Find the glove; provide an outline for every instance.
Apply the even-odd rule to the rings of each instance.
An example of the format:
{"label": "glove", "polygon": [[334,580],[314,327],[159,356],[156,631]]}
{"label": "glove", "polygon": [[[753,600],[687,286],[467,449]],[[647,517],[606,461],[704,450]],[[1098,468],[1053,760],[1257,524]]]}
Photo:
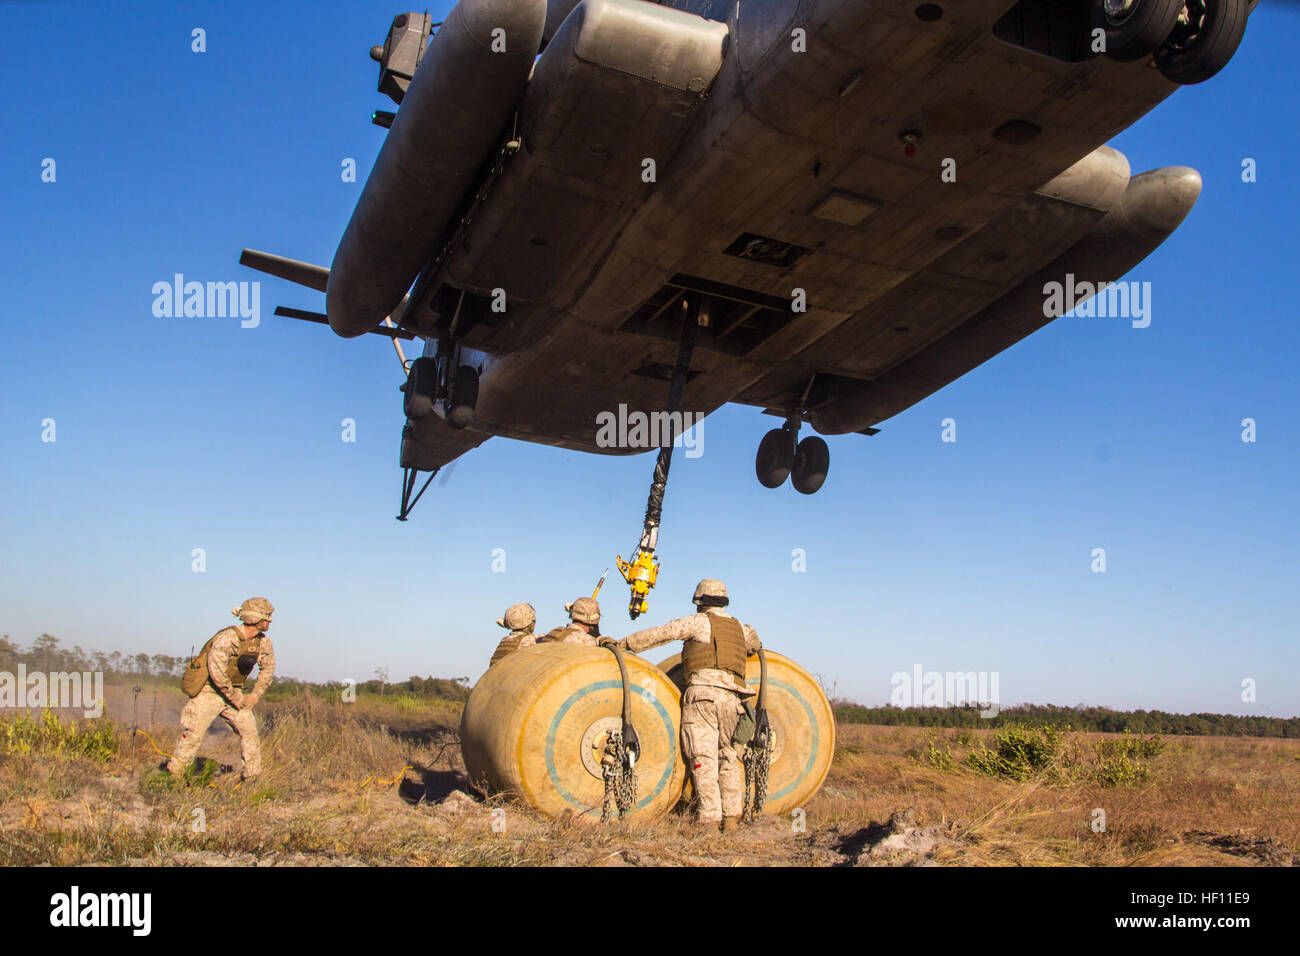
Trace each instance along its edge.
{"label": "glove", "polygon": [[245,702],[246,698],[242,691],[237,688],[232,688],[228,696],[228,700],[230,704],[239,710],[245,709]]}

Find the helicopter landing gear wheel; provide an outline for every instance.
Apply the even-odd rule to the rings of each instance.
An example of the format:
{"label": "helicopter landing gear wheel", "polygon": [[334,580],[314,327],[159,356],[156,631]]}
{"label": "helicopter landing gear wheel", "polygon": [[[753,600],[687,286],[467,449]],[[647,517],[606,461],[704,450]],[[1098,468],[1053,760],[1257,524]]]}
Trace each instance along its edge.
{"label": "helicopter landing gear wheel", "polygon": [[821,437],[809,436],[800,441],[796,449],[790,476],[795,490],[808,496],[818,491],[825,482],[829,467],[829,449],[827,444]]}
{"label": "helicopter landing gear wheel", "polygon": [[438,372],[436,360],[430,357],[419,357],[412,362],[406,382],[402,385],[403,397],[403,410],[406,417],[413,420],[421,418],[433,411],[438,391]]}
{"label": "helicopter landing gear wheel", "polygon": [[453,387],[451,400],[448,404],[446,419],[449,426],[462,430],[473,421],[479,386],[479,373],[473,366],[461,365],[457,370]]}
{"label": "helicopter landing gear wheel", "polygon": [[1105,31],[1105,54],[1112,59],[1121,62],[1132,62],[1149,55],[1168,39],[1178,23],[1184,0],[1096,0],[1093,15],[1093,27]]}
{"label": "helicopter landing gear wheel", "polygon": [[795,446],[794,437],[787,428],[782,427],[768,431],[760,443],[756,458],[755,468],[757,477],[760,483],[769,488],[776,488],[782,485],[789,476],[795,460]]}
{"label": "helicopter landing gear wheel", "polygon": [[1165,78],[1183,85],[1200,83],[1216,75],[1233,57],[1244,35],[1248,14],[1249,0],[1187,0],[1185,20],[1181,18],[1169,38],[1155,53],[1155,64]]}

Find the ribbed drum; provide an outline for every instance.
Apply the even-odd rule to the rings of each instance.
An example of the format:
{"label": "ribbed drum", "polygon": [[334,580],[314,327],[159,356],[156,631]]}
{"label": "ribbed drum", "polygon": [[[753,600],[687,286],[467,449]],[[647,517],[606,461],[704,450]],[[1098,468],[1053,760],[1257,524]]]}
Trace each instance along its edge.
{"label": "ribbed drum", "polygon": [[[550,643],[516,651],[489,669],[474,687],[463,713],[460,731],[462,751],[470,781],[491,792],[511,792],[542,813],[555,816],[566,810],[599,818],[604,796],[601,761],[608,731],[620,727],[623,695],[619,669],[612,651],[579,645]],[[648,819],[664,815],[680,798],[686,775],[679,748],[680,694],[663,671],[634,655],[626,654],[632,703],[632,720],[643,748],[637,767],[638,789],[633,818]]]}
{"label": "ribbed drum", "polygon": [[[821,787],[829,771],[835,747],[835,720],[829,703],[817,680],[786,656],[765,649],[768,668],[767,709],[775,740],[764,813],[780,814],[805,805]],[[679,654],[663,661],[659,666],[679,687],[682,674]],[[760,681],[760,667],[757,655],[748,658],[746,671],[747,683],[757,692]]]}

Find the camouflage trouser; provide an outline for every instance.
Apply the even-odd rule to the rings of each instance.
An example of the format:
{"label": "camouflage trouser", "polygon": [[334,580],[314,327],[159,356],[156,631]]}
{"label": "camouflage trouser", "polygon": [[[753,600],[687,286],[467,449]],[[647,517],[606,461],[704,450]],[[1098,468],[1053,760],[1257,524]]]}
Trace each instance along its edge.
{"label": "camouflage trouser", "polygon": [[182,774],[197,752],[209,726],[218,715],[240,738],[243,767],[242,777],[256,776],[261,770],[260,744],[255,720],[251,709],[239,710],[229,704],[212,686],[208,685],[185,705],[181,715],[181,735],[176,745],[174,755],[167,765],[167,770],[173,774]]}
{"label": "camouflage trouser", "polygon": [[733,817],[742,814],[744,778],[742,765],[731,741],[743,709],[738,695],[722,688],[709,686],[688,686],[682,698],[682,714],[681,737],[683,753],[696,795],[699,821],[705,823],[718,823],[724,816]]}

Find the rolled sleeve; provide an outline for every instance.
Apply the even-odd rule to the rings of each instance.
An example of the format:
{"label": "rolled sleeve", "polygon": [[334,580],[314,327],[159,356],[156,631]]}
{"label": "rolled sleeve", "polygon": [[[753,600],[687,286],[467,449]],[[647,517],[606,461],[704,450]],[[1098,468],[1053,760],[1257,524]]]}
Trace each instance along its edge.
{"label": "rolled sleeve", "polygon": [[258,672],[256,680],[256,685],[253,692],[254,698],[260,698],[273,681],[276,667],[275,655],[270,638],[264,636],[261,640],[258,661]]}
{"label": "rolled sleeve", "polygon": [[708,636],[708,624],[703,615],[698,614],[675,620],[659,626],[635,632],[624,639],[624,646],[636,654],[673,641],[682,641],[700,638],[702,632],[706,641]]}

